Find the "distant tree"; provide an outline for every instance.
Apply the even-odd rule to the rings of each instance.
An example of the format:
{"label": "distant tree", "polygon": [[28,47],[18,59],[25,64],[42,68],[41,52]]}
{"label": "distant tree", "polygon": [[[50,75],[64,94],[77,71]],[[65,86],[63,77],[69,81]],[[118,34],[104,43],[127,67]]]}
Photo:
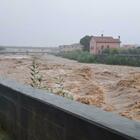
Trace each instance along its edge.
{"label": "distant tree", "polygon": [[90,51],[90,41],[92,37],[93,36],[89,36],[88,35],[84,36],[80,41],[80,44],[84,46],[83,49],[83,51]]}
{"label": "distant tree", "polygon": [[1,46],[0,47],[0,51],[5,50],[5,48]]}

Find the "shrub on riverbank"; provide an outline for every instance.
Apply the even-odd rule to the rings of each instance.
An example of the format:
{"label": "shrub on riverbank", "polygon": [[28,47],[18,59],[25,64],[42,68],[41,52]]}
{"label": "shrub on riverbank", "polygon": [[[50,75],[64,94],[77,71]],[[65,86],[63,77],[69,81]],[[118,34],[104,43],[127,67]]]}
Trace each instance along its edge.
{"label": "shrub on riverbank", "polygon": [[140,64],[140,56],[128,56],[124,55],[126,56],[120,55],[101,55],[96,57],[96,61],[97,63],[101,63],[113,65],[121,65],[134,66],[138,66],[139,68]]}
{"label": "shrub on riverbank", "polygon": [[70,59],[75,60],[79,61],[77,62],[86,63],[100,63],[104,64],[117,65],[121,65],[136,66],[140,66],[140,55],[134,56],[136,55],[128,55],[114,54],[110,53],[112,54],[108,54],[104,55],[106,54],[96,56],[92,55],[88,52],[78,51],[72,51],[70,52],[61,52],[57,54],[59,56]]}
{"label": "shrub on riverbank", "polygon": [[77,62],[86,63],[91,63],[95,62],[95,57],[88,52],[84,51],[73,51],[69,52],[61,52],[57,54],[59,56],[70,59],[75,60],[79,61]]}

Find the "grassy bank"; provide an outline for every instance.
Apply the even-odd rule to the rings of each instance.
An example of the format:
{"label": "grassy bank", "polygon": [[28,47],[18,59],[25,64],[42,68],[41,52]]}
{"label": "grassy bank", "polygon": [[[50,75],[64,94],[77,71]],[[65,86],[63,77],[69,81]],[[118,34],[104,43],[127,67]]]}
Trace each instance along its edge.
{"label": "grassy bank", "polygon": [[136,55],[129,55],[113,54],[100,55],[96,56],[92,55],[88,52],[78,51],[73,51],[71,52],[61,52],[57,54],[57,56],[61,56],[61,57],[70,59],[75,60],[82,63],[100,63],[104,64],[117,65],[121,65],[134,66],[138,66],[139,68],[140,64],[140,55],[134,56]]}

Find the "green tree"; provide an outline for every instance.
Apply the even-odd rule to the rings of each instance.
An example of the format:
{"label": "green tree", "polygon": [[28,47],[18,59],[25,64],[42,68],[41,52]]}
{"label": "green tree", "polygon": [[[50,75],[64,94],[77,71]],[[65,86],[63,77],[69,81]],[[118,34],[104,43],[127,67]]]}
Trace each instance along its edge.
{"label": "green tree", "polygon": [[84,36],[80,41],[80,44],[84,46],[83,49],[83,51],[90,51],[90,41],[92,37],[93,36],[89,36],[88,35]]}
{"label": "green tree", "polygon": [[0,51],[6,50],[5,49],[5,48],[1,46],[0,47]]}

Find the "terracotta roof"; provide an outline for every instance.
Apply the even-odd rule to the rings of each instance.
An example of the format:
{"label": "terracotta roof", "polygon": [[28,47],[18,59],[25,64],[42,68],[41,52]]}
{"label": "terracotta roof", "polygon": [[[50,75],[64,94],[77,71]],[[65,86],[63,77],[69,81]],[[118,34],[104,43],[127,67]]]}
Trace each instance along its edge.
{"label": "terracotta roof", "polygon": [[96,42],[101,43],[120,43],[120,39],[114,39],[113,37],[107,36],[102,36],[104,37],[100,36],[93,36],[93,38]]}

